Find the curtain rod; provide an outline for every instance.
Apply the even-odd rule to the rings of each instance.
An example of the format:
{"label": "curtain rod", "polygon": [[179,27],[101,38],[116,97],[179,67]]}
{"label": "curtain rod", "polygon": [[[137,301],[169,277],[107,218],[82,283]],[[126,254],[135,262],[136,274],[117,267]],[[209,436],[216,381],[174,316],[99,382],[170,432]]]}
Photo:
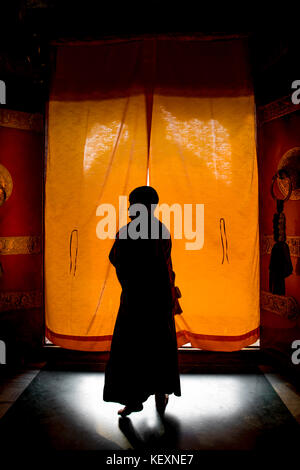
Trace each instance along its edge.
{"label": "curtain rod", "polygon": [[113,37],[109,36],[101,39],[97,39],[87,38],[85,39],[65,38],[50,40],[50,45],[93,45],[110,44],[126,42],[133,42],[152,39],[165,40],[193,41],[219,41],[239,39],[248,38],[251,33],[234,33],[236,34],[212,35],[177,35],[175,34],[171,35],[165,34],[139,35],[127,37]]}

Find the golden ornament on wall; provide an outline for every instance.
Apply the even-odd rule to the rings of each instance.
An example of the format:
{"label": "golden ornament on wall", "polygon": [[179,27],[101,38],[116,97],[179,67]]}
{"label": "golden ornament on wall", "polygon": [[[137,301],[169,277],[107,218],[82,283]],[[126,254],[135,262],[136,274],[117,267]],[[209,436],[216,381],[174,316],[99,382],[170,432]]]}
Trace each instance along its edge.
{"label": "golden ornament on wall", "polygon": [[[284,154],[279,162],[278,167],[278,171],[284,171],[289,176],[292,186],[292,191],[289,200],[300,200],[300,147],[296,147],[291,149]],[[283,178],[277,180],[278,185],[281,192],[285,197],[288,194],[289,190],[289,182],[287,178]]]}
{"label": "golden ornament on wall", "polygon": [[12,192],[13,187],[13,183],[12,178],[9,172],[6,167],[1,164],[0,165],[0,206],[1,206],[7,201],[10,196]]}

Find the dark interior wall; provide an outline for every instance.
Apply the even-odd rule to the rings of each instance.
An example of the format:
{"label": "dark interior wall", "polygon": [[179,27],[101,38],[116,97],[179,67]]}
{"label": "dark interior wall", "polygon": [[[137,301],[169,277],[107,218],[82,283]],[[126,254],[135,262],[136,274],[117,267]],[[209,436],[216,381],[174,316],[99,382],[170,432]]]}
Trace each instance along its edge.
{"label": "dark interior wall", "polygon": [[[257,105],[258,127],[257,131],[259,175],[260,213],[260,232],[261,250],[260,254],[261,280],[261,347],[272,354],[277,360],[300,375],[299,365],[293,365],[291,358],[293,352],[292,345],[293,340],[300,340],[300,320],[295,317],[286,316],[291,314],[292,299],[296,300],[294,307],[298,308],[300,301],[299,276],[299,242],[294,238],[296,244],[291,252],[291,259],[293,266],[293,274],[286,279],[286,294],[282,299],[273,297],[269,292],[269,269],[271,246],[273,238],[273,216],[276,211],[276,204],[271,195],[270,189],[273,175],[277,172],[278,164],[285,152],[295,147],[300,147],[300,106],[292,103],[291,97],[293,92],[292,83],[299,78],[298,56],[297,47],[299,43],[299,32],[266,31],[255,33],[251,39],[251,46],[253,61],[253,71],[255,95]],[[286,218],[286,237],[300,237],[300,201],[289,200],[284,207]],[[278,197],[281,192],[277,191]]]}
{"label": "dark interior wall", "polygon": [[[264,245],[266,235],[271,241],[273,237],[273,216],[276,211],[276,203],[272,198],[270,189],[273,175],[277,172],[278,163],[284,154],[289,150],[295,147],[300,147],[300,111],[295,111],[269,121],[261,125],[259,129],[259,164],[260,186],[260,235],[262,247]],[[270,349],[279,352],[292,366],[291,357],[293,351],[291,347],[293,340],[300,340],[300,317],[293,319],[285,317],[285,305],[274,299],[274,308],[272,312],[262,305],[261,316],[261,346],[265,349]],[[300,237],[300,200],[288,200],[283,207],[286,218],[286,237]],[[299,281],[300,271],[299,250],[296,245],[294,250],[290,249],[293,272],[285,281],[286,289],[286,297],[292,297],[300,304],[300,296]],[[265,292],[269,291],[269,274],[270,250],[261,249],[261,289]],[[278,196],[281,194],[277,191]]]}
{"label": "dark interior wall", "polygon": [[42,230],[43,166],[43,135],[37,125],[41,118],[26,113],[12,112],[5,111],[0,112],[0,141],[1,163],[10,173],[13,184],[12,194],[0,208],[0,259],[3,271],[0,281],[0,339],[5,342],[7,355],[6,363],[12,363],[23,361],[43,344],[42,280],[43,276],[42,249]]}

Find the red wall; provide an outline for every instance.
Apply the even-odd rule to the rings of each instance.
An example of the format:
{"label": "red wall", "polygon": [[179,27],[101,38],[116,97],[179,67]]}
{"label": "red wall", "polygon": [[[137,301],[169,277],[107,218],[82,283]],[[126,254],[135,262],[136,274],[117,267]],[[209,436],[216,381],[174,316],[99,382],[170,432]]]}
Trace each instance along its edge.
{"label": "red wall", "polygon": [[[38,236],[42,239],[42,223],[43,165],[43,136],[32,130],[24,130],[6,127],[0,127],[0,161],[10,172],[13,182],[13,189],[9,198],[0,208],[0,237],[23,236]],[[42,305],[38,307],[18,308],[12,303],[10,310],[0,311],[0,337],[6,342],[8,362],[13,358],[24,357],[27,351],[43,343],[43,316]],[[4,273],[0,280],[0,289],[2,293],[19,291],[23,292],[34,291],[42,291],[42,278],[43,274],[42,255],[41,250],[40,253],[30,254],[9,254],[1,255],[0,259],[3,267]]]}
{"label": "red wall", "polygon": [[[272,223],[273,215],[276,211],[276,203],[272,198],[270,190],[273,175],[277,172],[278,163],[285,152],[294,147],[300,147],[300,111],[273,120],[263,124],[259,130],[259,150],[260,208],[260,235],[273,235],[273,227]],[[261,316],[261,346],[279,351],[290,358],[292,351],[291,344],[294,339],[300,339],[300,321],[291,321],[281,317],[277,314],[262,309]],[[286,218],[286,236],[300,236],[300,201],[289,200],[285,203],[284,210]],[[292,296],[300,303],[300,288],[299,284],[300,266],[299,258],[292,256],[293,274],[286,279],[286,296]],[[270,254],[263,254],[261,258],[261,289],[268,292]]]}
{"label": "red wall", "polygon": [[[0,127],[0,142],[1,162],[10,172],[13,182],[13,191],[9,198],[0,209],[0,236],[15,236],[42,235],[42,170],[43,140],[41,135],[28,131],[4,127]],[[1,291],[41,289],[41,254],[34,254],[30,255],[7,255],[0,257],[5,274],[0,281]]]}

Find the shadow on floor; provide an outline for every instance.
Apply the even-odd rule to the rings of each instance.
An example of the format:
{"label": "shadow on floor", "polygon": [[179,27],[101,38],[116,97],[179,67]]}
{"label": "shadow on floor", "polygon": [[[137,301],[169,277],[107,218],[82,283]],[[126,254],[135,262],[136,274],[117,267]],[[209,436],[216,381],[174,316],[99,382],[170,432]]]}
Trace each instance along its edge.
{"label": "shadow on floor", "polygon": [[119,418],[119,428],[125,436],[133,449],[143,450],[156,449],[177,449],[179,444],[180,426],[180,422],[176,417],[164,415],[165,416],[159,416],[163,430],[162,432],[158,432],[148,429],[143,437],[138,433],[129,417]]}

